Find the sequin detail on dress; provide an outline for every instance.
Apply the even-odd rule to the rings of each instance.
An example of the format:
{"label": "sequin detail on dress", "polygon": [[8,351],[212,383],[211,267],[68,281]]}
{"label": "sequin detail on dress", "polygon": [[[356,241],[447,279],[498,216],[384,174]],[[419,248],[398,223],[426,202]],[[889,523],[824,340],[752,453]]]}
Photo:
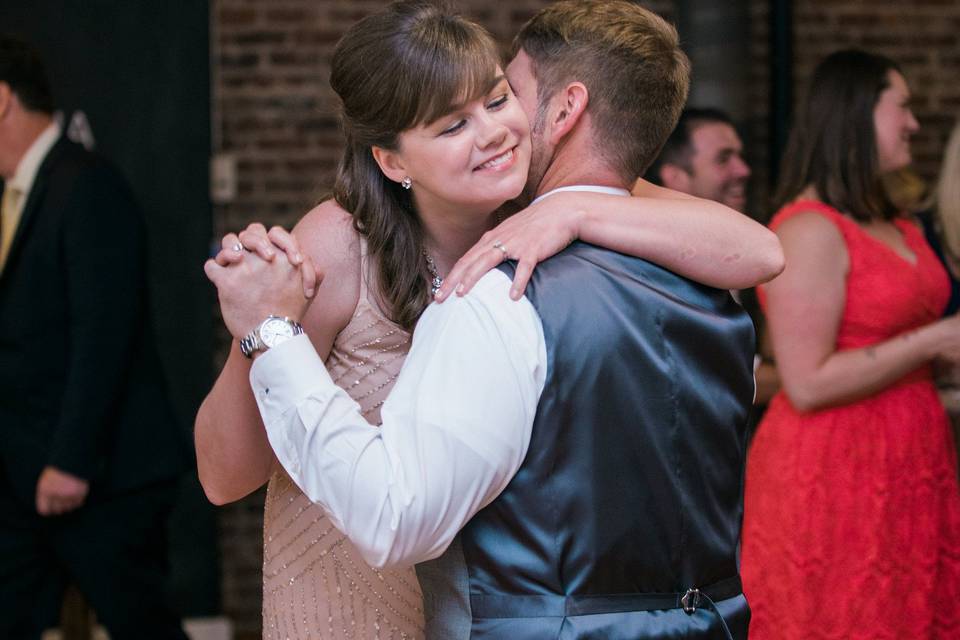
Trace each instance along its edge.
{"label": "sequin detail on dress", "polygon": [[[335,639],[396,639],[419,640],[424,637],[421,592],[413,569],[381,571],[369,567],[345,536],[336,529],[320,508],[310,502],[282,470],[271,478],[268,485],[264,516],[263,609],[263,637],[267,640]],[[366,286],[362,283],[358,304],[352,319],[337,337],[326,363],[334,381],[359,403],[364,416],[372,423],[380,424],[380,408],[394,383],[410,346],[410,334],[386,319],[369,299]]]}

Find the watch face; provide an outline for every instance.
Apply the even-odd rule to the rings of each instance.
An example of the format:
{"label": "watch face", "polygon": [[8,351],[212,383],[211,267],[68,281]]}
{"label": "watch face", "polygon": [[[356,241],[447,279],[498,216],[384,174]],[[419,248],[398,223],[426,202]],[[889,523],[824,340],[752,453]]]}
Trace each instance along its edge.
{"label": "watch face", "polygon": [[293,335],[293,328],[289,322],[280,318],[270,318],[262,324],[259,330],[260,339],[266,347],[271,348],[294,336]]}

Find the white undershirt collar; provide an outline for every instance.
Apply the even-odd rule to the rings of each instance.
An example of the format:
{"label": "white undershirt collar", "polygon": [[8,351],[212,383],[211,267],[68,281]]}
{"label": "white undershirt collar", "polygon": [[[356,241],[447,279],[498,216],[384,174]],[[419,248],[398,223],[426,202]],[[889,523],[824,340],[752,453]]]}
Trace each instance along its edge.
{"label": "white undershirt collar", "polygon": [[629,190],[622,188],[594,185],[571,185],[569,186],[564,186],[553,189],[535,198],[531,204],[534,204],[554,194],[565,191],[571,191],[590,192],[603,193],[612,195],[627,196],[631,195]]}

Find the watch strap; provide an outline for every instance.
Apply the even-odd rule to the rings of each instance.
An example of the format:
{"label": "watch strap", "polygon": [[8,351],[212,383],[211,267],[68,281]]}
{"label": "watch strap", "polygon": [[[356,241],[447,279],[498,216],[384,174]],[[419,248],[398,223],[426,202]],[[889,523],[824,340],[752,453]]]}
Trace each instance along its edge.
{"label": "watch strap", "polygon": [[254,353],[264,348],[264,345],[260,342],[258,333],[259,325],[258,327],[239,340],[239,347],[242,354],[247,358],[252,358]]}

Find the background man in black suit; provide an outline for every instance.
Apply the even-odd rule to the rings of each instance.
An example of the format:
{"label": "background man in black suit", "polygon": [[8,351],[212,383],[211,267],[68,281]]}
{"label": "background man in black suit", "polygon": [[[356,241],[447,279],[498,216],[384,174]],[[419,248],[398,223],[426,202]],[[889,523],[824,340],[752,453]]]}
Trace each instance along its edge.
{"label": "background man in black suit", "polygon": [[144,229],[140,213],[123,178],[101,159],[62,137],[52,117],[52,99],[38,54],[18,39],[0,36],[0,175],[4,180],[0,231],[0,638],[37,638],[55,619],[66,582],[76,583],[114,638],[185,638],[178,621],[165,604],[163,593],[165,520],[176,495],[176,479],[187,463],[187,446],[170,413],[148,321]]}

